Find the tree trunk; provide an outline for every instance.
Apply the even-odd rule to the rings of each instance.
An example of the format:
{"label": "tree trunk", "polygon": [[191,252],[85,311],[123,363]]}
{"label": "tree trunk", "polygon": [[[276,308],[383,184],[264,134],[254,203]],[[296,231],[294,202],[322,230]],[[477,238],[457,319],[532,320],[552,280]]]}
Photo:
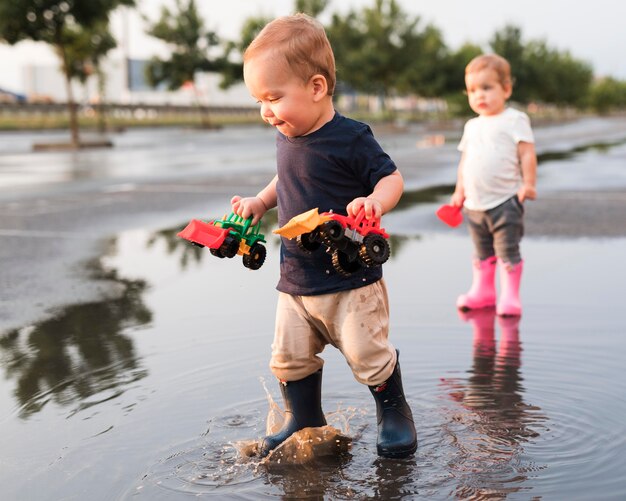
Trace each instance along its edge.
{"label": "tree trunk", "polygon": [[192,81],[193,85],[194,95],[196,104],[199,109],[200,113],[201,126],[205,129],[210,129],[211,127],[210,115],[209,114],[208,107],[204,107],[200,101],[199,93],[196,85],[194,80]]}
{"label": "tree trunk", "polygon": [[98,83],[98,89],[100,98],[99,102],[99,106],[97,107],[98,119],[98,130],[100,134],[104,134],[107,130],[106,116],[105,107],[105,76],[103,72],[98,65],[96,72]]}
{"label": "tree trunk", "polygon": [[62,56],[63,72],[64,72],[66,88],[68,109],[70,122],[71,144],[74,149],[79,149],[80,147],[79,129],[78,125],[77,108],[76,104],[74,101],[71,85],[71,79],[65,48],[59,45],[58,49]]}

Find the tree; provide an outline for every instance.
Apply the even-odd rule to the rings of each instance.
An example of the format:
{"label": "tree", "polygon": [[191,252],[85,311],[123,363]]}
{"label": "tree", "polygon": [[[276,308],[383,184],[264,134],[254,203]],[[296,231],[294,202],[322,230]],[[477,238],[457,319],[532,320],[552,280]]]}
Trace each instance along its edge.
{"label": "tree", "polygon": [[69,68],[71,77],[85,83],[90,76],[94,75],[97,79],[100,98],[100,110],[98,114],[100,132],[105,131],[104,113],[102,105],[106,78],[101,66],[102,60],[111,49],[115,48],[117,44],[109,29],[108,21],[99,22],[88,28],[83,28],[73,31],[66,48],[67,57],[70,62]]}
{"label": "tree", "polygon": [[[229,41],[225,44],[224,56],[216,61],[216,65],[222,77],[220,87],[225,89],[239,82],[243,81],[243,69],[242,56],[244,51],[262,29],[271,19],[260,16],[256,17],[250,17],[245,20],[241,30],[239,42]],[[235,52],[234,61],[232,55]]]}
{"label": "tree", "polygon": [[80,62],[73,58],[71,47],[82,37],[81,32],[88,31],[99,23],[107,23],[110,13],[121,5],[134,5],[134,0],[100,0],[92,2],[83,2],[68,0],[0,0],[0,38],[12,45],[24,40],[30,40],[51,44],[61,61],[61,67],[66,81],[72,145],[76,148],[80,147],[77,113],[71,87],[71,80],[80,74]]}
{"label": "tree", "polygon": [[545,41],[531,41],[526,44],[522,42],[521,28],[509,25],[496,33],[490,43],[494,52],[506,58],[510,62],[514,81],[513,98],[517,101],[524,103],[535,100],[553,103],[559,105],[581,105],[588,94],[593,74],[591,67],[586,63],[572,57],[567,51],[563,52],[548,47]]}
{"label": "tree", "polygon": [[295,11],[305,13],[313,17],[317,17],[325,10],[329,3],[329,0],[295,0]]}
{"label": "tree", "polygon": [[437,67],[445,55],[445,48],[439,30],[429,25],[423,30],[418,29],[420,18],[410,16],[402,10],[396,0],[375,0],[373,7],[365,8],[359,12],[352,10],[344,17],[334,14],[328,33],[335,52],[339,80],[358,91],[378,95],[383,98],[392,93],[415,93],[425,95],[432,95],[436,93],[441,82],[437,76]]}
{"label": "tree", "polygon": [[529,100],[536,100],[553,103],[560,106],[576,106],[580,107],[584,105],[589,93],[593,75],[591,67],[587,64],[572,57],[569,52],[562,52],[549,48],[544,41],[533,41],[526,46],[525,55],[525,62],[529,79],[529,91],[522,94]]}
{"label": "tree", "polygon": [[218,58],[211,59],[209,53],[210,49],[219,45],[219,39],[216,33],[206,28],[203,20],[198,12],[195,0],[188,0],[185,5],[182,0],[176,0],[176,11],[171,11],[166,7],[162,7],[160,19],[152,24],[148,29],[148,34],[163,41],[170,47],[171,53],[169,58],[165,59],[155,56],[150,60],[146,68],[146,76],[149,84],[153,86],[165,83],[170,90],[175,90],[190,82],[193,86],[196,102],[201,110],[201,118],[203,127],[211,127],[207,109],[201,106],[195,80],[195,74],[202,71],[206,72],[219,70],[221,65]]}
{"label": "tree", "polygon": [[465,68],[470,61],[475,57],[483,53],[483,50],[478,46],[468,42],[463,45],[455,52],[448,53],[443,62],[441,68],[441,72],[445,80],[442,89],[442,94],[445,96],[450,112],[456,115],[468,115],[471,111],[465,91]]}
{"label": "tree", "polygon": [[591,107],[600,113],[606,113],[614,109],[626,110],[626,81],[621,81],[610,77],[597,80],[592,86],[589,99]]}

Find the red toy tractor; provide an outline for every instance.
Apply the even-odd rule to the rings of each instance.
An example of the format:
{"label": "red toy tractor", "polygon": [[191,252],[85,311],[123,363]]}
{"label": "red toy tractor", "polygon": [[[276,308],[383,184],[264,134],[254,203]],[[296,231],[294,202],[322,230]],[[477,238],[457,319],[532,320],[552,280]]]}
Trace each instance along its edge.
{"label": "red toy tractor", "polygon": [[381,265],[388,260],[390,253],[388,239],[389,235],[380,226],[380,219],[365,219],[365,213],[362,209],[356,217],[345,216],[331,212],[318,213],[317,208],[294,217],[286,224],[273,232],[290,239],[296,238],[299,247],[306,252],[311,252],[323,245],[332,256],[333,267],[339,273],[345,276],[349,276],[363,266],[368,267]]}

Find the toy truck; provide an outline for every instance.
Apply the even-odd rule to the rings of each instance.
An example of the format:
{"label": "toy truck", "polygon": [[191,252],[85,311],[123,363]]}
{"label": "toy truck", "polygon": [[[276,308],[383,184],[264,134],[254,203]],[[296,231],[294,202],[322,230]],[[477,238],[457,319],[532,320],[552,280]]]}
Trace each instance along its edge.
{"label": "toy truck", "polygon": [[252,218],[245,220],[232,212],[222,219],[211,220],[206,222],[194,218],[177,236],[187,240],[200,247],[207,247],[212,255],[221,258],[231,258],[238,254],[242,256],[244,266],[252,270],[258,270],[263,264],[266,257],[265,237],[260,232],[260,222],[251,227]]}
{"label": "toy truck", "polygon": [[295,238],[299,247],[306,252],[312,252],[321,246],[325,246],[332,257],[332,263],[335,270],[342,275],[348,276],[362,267],[380,266],[387,261],[390,255],[390,249],[388,241],[389,236],[380,225],[380,218],[365,219],[364,209],[355,217],[345,216],[331,212],[319,213],[317,207],[293,218],[283,226],[273,232],[289,239]]}

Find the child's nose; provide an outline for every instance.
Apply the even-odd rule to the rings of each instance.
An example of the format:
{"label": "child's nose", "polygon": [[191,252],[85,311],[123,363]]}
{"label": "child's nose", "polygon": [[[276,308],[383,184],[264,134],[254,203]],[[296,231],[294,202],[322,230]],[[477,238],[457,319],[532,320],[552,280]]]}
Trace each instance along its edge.
{"label": "child's nose", "polygon": [[273,114],[270,107],[266,104],[262,104],[261,106],[261,110],[260,111],[263,118],[268,118],[273,116]]}

